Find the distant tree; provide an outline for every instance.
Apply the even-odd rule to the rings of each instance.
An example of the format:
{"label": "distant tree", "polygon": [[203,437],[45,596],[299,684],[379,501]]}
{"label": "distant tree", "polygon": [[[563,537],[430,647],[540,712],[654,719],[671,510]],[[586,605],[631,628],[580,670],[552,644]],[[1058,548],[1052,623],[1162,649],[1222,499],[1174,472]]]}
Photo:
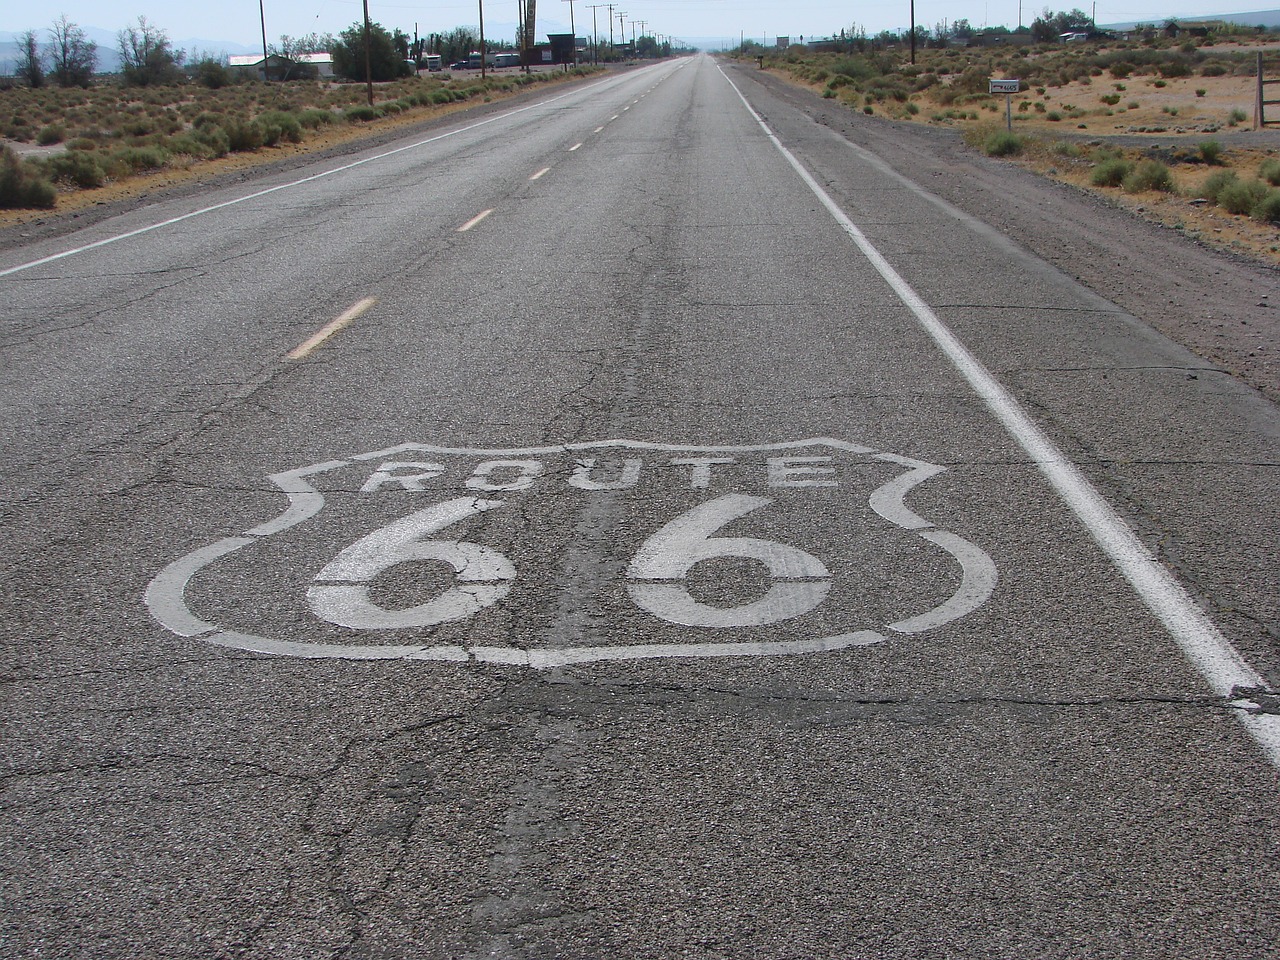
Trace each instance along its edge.
{"label": "distant tree", "polygon": [[[391,33],[379,24],[373,23],[370,30],[369,56],[370,72],[374,82],[383,82],[410,75],[413,70],[398,53]],[[335,74],[350,80],[363,81],[366,77],[365,40],[365,29],[363,23],[357,22],[339,35],[330,51],[333,57]]]}
{"label": "distant tree", "polygon": [[233,83],[233,77],[228,67],[226,56],[205,55],[193,55],[187,66],[188,73],[195,81],[210,89],[220,89]]}
{"label": "distant tree", "polygon": [[39,48],[39,44],[34,31],[29,30],[19,36],[18,41],[18,56],[14,74],[24,80],[33,88],[38,88],[44,86],[46,77],[44,66],[44,57]]}
{"label": "distant tree", "polygon": [[62,87],[88,87],[97,65],[97,44],[88,38],[84,30],[63,14],[53,24],[49,31],[52,46],[51,55],[52,72],[56,83]]}
{"label": "distant tree", "polygon": [[393,32],[392,37],[392,41],[396,51],[402,60],[410,59],[410,49],[411,41],[407,34],[396,28]]}
{"label": "distant tree", "polygon": [[121,72],[124,83],[133,86],[152,86],[176,83],[182,78],[181,67],[184,57],[182,51],[173,51],[169,38],[163,30],[149,23],[145,16],[139,16],[137,27],[130,27],[119,32],[117,36],[121,61]]}
{"label": "distant tree", "polygon": [[476,51],[479,47],[478,28],[466,27],[456,27],[447,33],[436,37],[437,51],[442,57],[445,64],[466,60],[472,51]]}
{"label": "distant tree", "polygon": [[1092,33],[1094,29],[1093,20],[1089,15],[1078,9],[1057,13],[1045,8],[1041,16],[1031,23],[1031,38],[1037,42],[1055,42],[1063,33]]}

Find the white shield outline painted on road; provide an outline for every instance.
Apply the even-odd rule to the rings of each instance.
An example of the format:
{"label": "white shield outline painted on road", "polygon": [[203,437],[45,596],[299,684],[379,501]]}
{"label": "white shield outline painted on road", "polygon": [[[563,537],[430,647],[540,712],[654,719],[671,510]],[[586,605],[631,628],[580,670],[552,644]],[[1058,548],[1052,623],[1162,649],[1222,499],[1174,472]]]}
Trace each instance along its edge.
{"label": "white shield outline painted on road", "polygon": [[719,455],[788,451],[824,446],[903,467],[903,472],[874,490],[868,500],[873,511],[889,523],[911,532],[951,555],[961,568],[961,583],[949,598],[933,608],[881,628],[889,634],[914,635],[937,629],[976,610],[993,594],[997,581],[996,567],[989,555],[975,544],[920,517],[906,506],[905,498],[916,487],[945,471],[945,467],[831,438],[816,438],[776,444],[721,446],[678,445],[626,440],[614,440],[535,447],[489,449],[448,447],[411,443],[268,475],[290,500],[280,516],[191,552],[165,567],[148,585],[143,599],[153,617],[175,635],[251,652],[311,659],[457,661],[545,668],[592,662],[643,659],[799,655],[879,644],[887,638],[880,631],[864,630],[839,635],[773,642],[721,642],[578,647],[529,650],[508,647],[448,645],[359,645],[290,641],[227,630],[194,614],[186,603],[185,590],[195,574],[238,550],[304,522],[323,510],[325,497],[308,478],[359,463],[409,453],[466,456],[519,457],[561,455],[611,449]]}

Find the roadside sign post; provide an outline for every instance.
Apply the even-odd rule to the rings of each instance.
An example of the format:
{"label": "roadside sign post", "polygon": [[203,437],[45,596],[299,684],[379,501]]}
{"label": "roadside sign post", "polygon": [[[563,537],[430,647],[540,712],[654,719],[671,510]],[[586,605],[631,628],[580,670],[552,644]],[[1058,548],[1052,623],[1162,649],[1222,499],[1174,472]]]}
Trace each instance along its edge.
{"label": "roadside sign post", "polygon": [[998,79],[990,78],[989,83],[989,94],[994,95],[1003,94],[1006,98],[1006,122],[1008,131],[1012,133],[1011,104],[1011,97],[1020,91],[1021,80],[1017,79]]}

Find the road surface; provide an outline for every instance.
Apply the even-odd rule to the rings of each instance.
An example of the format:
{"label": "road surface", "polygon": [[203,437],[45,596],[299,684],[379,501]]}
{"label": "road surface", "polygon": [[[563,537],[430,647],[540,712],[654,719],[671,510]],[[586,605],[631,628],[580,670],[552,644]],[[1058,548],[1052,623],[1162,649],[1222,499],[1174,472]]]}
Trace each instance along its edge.
{"label": "road surface", "polygon": [[698,56],[609,75],[367,152],[130,212],[1,253],[4,760],[0,773],[0,952],[9,957],[665,958],[670,957],[1260,957],[1280,954],[1276,557],[1278,413],[1274,404],[931,189],[917,171],[809,118],[747,70]]}

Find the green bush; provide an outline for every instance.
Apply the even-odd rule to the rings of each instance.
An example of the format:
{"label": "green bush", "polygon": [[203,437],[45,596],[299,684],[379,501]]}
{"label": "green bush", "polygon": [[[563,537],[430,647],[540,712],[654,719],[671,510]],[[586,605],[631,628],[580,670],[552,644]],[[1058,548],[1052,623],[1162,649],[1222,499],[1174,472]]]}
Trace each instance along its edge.
{"label": "green bush", "polygon": [[1280,223],[1280,190],[1270,190],[1255,206],[1250,213],[1251,218],[1264,222]]}
{"label": "green bush", "polygon": [[1201,158],[1206,164],[1213,165],[1218,165],[1221,161],[1221,157],[1223,148],[1220,142],[1213,140],[1208,140],[1199,144],[1199,150]]}
{"label": "green bush", "polygon": [[382,114],[377,108],[366,105],[349,106],[343,113],[344,119],[351,123],[366,122],[370,122],[379,118]]}
{"label": "green bush", "polygon": [[1113,187],[1119,187],[1134,170],[1133,163],[1122,158],[1109,158],[1099,163],[1093,170],[1091,174],[1091,182],[1094,186]]}
{"label": "green bush", "polygon": [[85,189],[101,187],[105,180],[106,171],[97,157],[85,151],[69,151],[63,154],[50,157],[43,161],[43,167],[46,174],[52,181],[65,181]]}
{"label": "green bush", "polygon": [[1229,115],[1228,121],[1228,125],[1233,127],[1246,120],[1247,119],[1247,115],[1244,111],[1237,108],[1232,110]]}
{"label": "green bush", "polygon": [[995,131],[987,135],[983,142],[983,149],[987,155],[1000,157],[1017,155],[1024,149],[1024,139],[1007,131]]}
{"label": "green bush", "polygon": [[1230,213],[1248,215],[1266,198],[1269,191],[1264,183],[1258,180],[1236,180],[1223,187],[1218,196],[1218,205]]}
{"label": "green bush", "polygon": [[234,120],[224,125],[224,130],[228,139],[228,148],[230,152],[253,152],[263,148],[265,141],[264,133],[261,126],[253,121]]}
{"label": "green bush", "polygon": [[33,208],[38,209],[52,209],[56,203],[56,192],[51,183],[32,174],[28,167],[21,163],[14,152],[6,147],[0,147],[0,208],[15,209]]}
{"label": "green bush", "polygon": [[50,125],[41,129],[37,135],[37,143],[42,146],[50,146],[64,141],[66,136],[65,128],[59,125]]}
{"label": "green bush", "polygon": [[255,119],[264,129],[264,141],[266,145],[273,146],[282,140],[292,143],[301,143],[303,139],[302,127],[297,116],[292,113],[277,110],[264,112]]}
{"label": "green bush", "polygon": [[1280,160],[1276,159],[1267,159],[1261,165],[1259,171],[1260,178],[1272,186],[1280,186]]}
{"label": "green bush", "polygon": [[1145,160],[1123,178],[1122,186],[1126,193],[1135,193],[1150,191],[1172,192],[1174,188],[1171,174],[1168,167],[1159,161],[1151,160]]}
{"label": "green bush", "polygon": [[1200,196],[1214,204],[1218,204],[1223,190],[1238,181],[1237,174],[1233,171],[1218,171],[1207,178],[1198,192]]}
{"label": "green bush", "polygon": [[298,117],[298,121],[303,128],[310,129],[316,129],[322,126],[329,125],[335,122],[336,117],[331,111],[313,108],[302,111]]}
{"label": "green bush", "polygon": [[108,163],[112,173],[118,176],[126,176],[164,167],[170,159],[168,151],[156,146],[124,147],[111,152]]}

